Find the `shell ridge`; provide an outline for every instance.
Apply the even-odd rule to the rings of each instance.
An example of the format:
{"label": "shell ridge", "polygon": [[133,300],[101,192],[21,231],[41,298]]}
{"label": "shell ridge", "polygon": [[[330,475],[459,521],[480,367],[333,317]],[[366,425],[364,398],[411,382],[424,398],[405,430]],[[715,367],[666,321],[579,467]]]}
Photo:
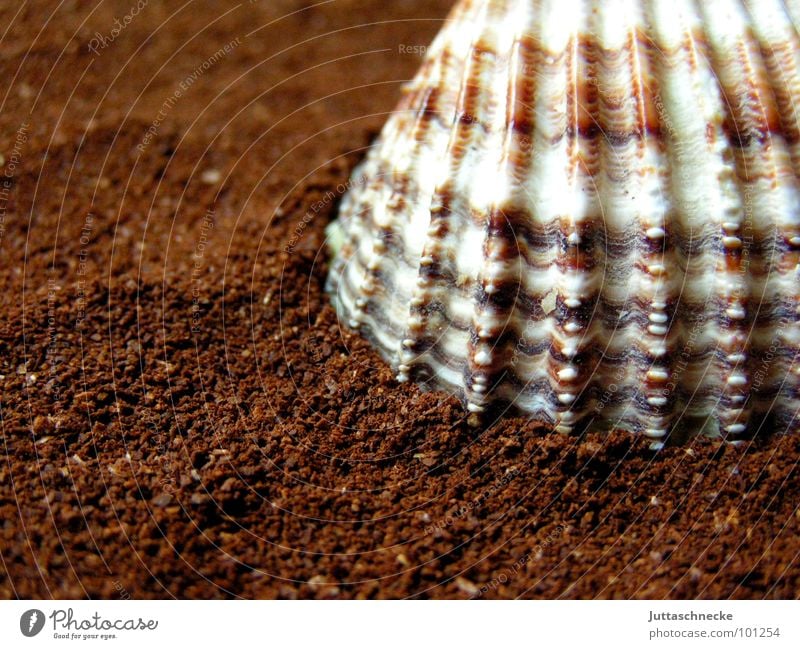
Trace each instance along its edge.
{"label": "shell ridge", "polygon": [[[590,85],[592,89],[598,148],[596,181],[598,202],[593,210],[598,214],[580,236],[587,241],[576,248],[583,268],[596,268],[598,292],[569,324],[575,329],[583,329],[595,353],[587,358],[582,371],[588,375],[584,389],[593,397],[587,404],[587,414],[595,419],[602,411],[607,416],[636,429],[646,420],[651,425],[645,430],[652,438],[664,437],[663,427],[655,423],[660,417],[652,405],[653,389],[646,377],[648,368],[655,363],[644,354],[633,351],[647,339],[649,302],[640,303],[631,297],[636,293],[637,272],[642,254],[639,242],[643,217],[641,213],[646,180],[646,159],[654,144],[649,141],[645,113],[646,88],[638,50],[638,36],[643,17],[630,0],[619,0],[615,4],[617,20],[606,19],[596,28],[603,50]],[[609,244],[631,230],[636,233],[619,256],[611,257]],[[625,369],[609,360],[619,355],[628,359]],[[620,392],[629,395],[621,408],[618,399]],[[603,315],[612,304],[619,305],[612,311],[610,319]],[[630,168],[641,168],[643,173],[629,173]],[[621,132],[633,137],[616,137]]]}
{"label": "shell ridge", "polygon": [[[774,136],[777,111],[775,94],[770,90],[764,59],[759,56],[760,46],[746,23],[743,7],[736,32],[720,33],[710,29],[711,58],[726,99],[726,121],[736,128],[741,147],[734,149],[734,161],[737,171],[735,181],[740,186],[737,194],[745,197],[744,214],[738,220],[723,224],[724,230],[722,239],[726,255],[728,275],[734,277],[728,290],[729,304],[725,312],[728,320],[728,336],[722,338],[723,345],[728,342],[724,371],[727,378],[721,399],[720,422],[725,435],[736,436],[744,433],[754,408],[765,410],[757,388],[753,389],[751,372],[747,369],[751,357],[761,357],[765,351],[754,345],[751,332],[763,308],[770,308],[770,285],[781,281],[780,264],[770,266],[770,261],[781,254],[776,246],[770,252],[770,260],[759,259],[748,250],[749,242],[744,230],[755,229],[755,236],[778,242],[783,239],[785,217],[793,211],[792,206],[782,201],[781,193],[772,190],[773,185],[779,178],[784,191],[798,196],[797,179],[787,163],[790,158],[785,139],[781,136]],[[766,263],[773,269],[763,282],[752,273],[752,263],[762,264]],[[772,215],[772,227],[760,228],[756,220],[764,218],[756,210]],[[726,51],[736,51],[737,57],[730,62],[726,57]],[[730,47],[730,39],[735,39],[736,49]],[[748,257],[742,269],[743,251]]]}
{"label": "shell ridge", "polygon": [[[582,410],[575,404],[584,382],[573,385],[573,381],[581,375],[581,366],[585,361],[585,350],[589,341],[584,328],[573,331],[569,323],[582,321],[582,312],[587,306],[586,300],[591,289],[583,280],[582,274],[575,266],[574,260],[580,255],[582,236],[592,224],[581,187],[586,182],[593,183],[592,159],[596,159],[597,136],[586,142],[581,135],[581,120],[585,113],[591,120],[596,112],[596,84],[587,84],[593,90],[589,93],[584,92],[587,79],[596,79],[596,58],[601,46],[597,39],[582,43],[579,37],[580,27],[575,22],[567,43],[568,56],[565,61],[566,84],[564,102],[568,138],[566,143],[567,187],[572,199],[566,206],[567,211],[558,215],[560,235],[556,252],[556,306],[551,321],[553,341],[548,361],[556,432],[569,435],[574,432]],[[595,34],[597,27],[597,15],[593,13],[588,24],[584,26],[587,32]],[[582,105],[582,94],[588,103]]]}
{"label": "shell ridge", "polygon": [[[631,41],[631,65],[635,87],[638,127],[642,134],[642,142],[638,153],[643,175],[637,189],[643,205],[637,209],[637,219],[640,229],[639,246],[633,246],[632,272],[635,282],[637,275],[636,267],[651,255],[657,265],[660,252],[662,261],[668,244],[663,180],[656,170],[665,164],[667,157],[660,141],[650,139],[648,132],[648,105],[652,113],[656,113],[654,97],[658,95],[659,89],[649,87],[644,73],[653,74],[653,44],[648,43],[646,55],[642,55],[638,31],[647,18],[643,11]],[[646,354],[639,366],[639,373],[636,379],[642,385],[643,399],[637,413],[638,421],[645,435],[655,440],[664,440],[672,430],[675,418],[676,398],[667,388],[673,373],[672,355]],[[642,311],[641,324],[638,328],[640,341],[650,340],[655,350],[664,349],[666,340],[673,326],[667,298],[668,290],[664,283],[660,283]],[[660,115],[650,116],[658,126],[658,133],[662,133],[663,120]],[[641,290],[642,275],[635,286]],[[660,210],[653,210],[654,204],[660,205]],[[657,191],[659,201],[652,200]],[[654,171],[647,172],[651,164]],[[650,199],[649,206],[643,201]]]}
{"label": "shell ridge", "polygon": [[507,98],[502,104],[498,101],[494,111],[496,164],[499,183],[493,187],[485,208],[488,216],[482,235],[483,263],[479,269],[475,284],[475,300],[468,342],[468,361],[465,367],[465,378],[467,406],[472,413],[483,412],[487,402],[497,386],[502,384],[512,357],[508,350],[510,337],[515,329],[515,309],[519,308],[521,265],[520,249],[512,223],[505,213],[505,209],[512,208],[518,198],[511,191],[515,181],[514,172],[518,165],[524,167],[524,153],[520,154],[515,144],[514,117],[519,114],[525,122],[530,120],[524,102],[520,107],[518,94],[527,95],[535,83],[534,75],[526,74],[519,29],[530,21],[529,7],[521,6],[518,14],[509,15],[507,28],[513,33],[511,51],[501,78],[505,81],[501,96]]}
{"label": "shell ridge", "polygon": [[[426,362],[426,356],[440,343],[439,336],[442,323],[437,312],[445,312],[444,303],[447,298],[448,278],[457,278],[457,273],[443,251],[446,239],[452,230],[463,224],[454,223],[459,217],[453,209],[452,201],[459,198],[452,196],[452,188],[447,185],[447,178],[456,176],[463,160],[465,142],[462,137],[466,124],[463,116],[468,115],[471,121],[475,116],[474,105],[475,99],[471,72],[481,59],[475,55],[481,32],[473,25],[479,25],[489,7],[486,2],[467,6],[467,14],[472,7],[474,14],[470,16],[473,30],[461,74],[461,80],[452,116],[453,129],[440,162],[447,172],[443,179],[436,178],[433,194],[428,205],[430,217],[416,274],[417,280],[412,292],[408,317],[401,337],[397,378],[401,383],[415,377],[415,371],[424,370],[433,365]],[[456,385],[460,382],[452,378],[445,382]],[[441,367],[441,374],[454,371]]]}
{"label": "shell ridge", "polygon": [[[388,274],[395,279],[399,276],[399,264],[405,263],[401,256],[396,263],[392,262],[393,256],[388,254],[389,247],[395,243],[402,212],[408,199],[408,177],[405,170],[395,166],[390,173],[392,181],[386,184],[390,194],[386,201],[387,217],[383,223],[377,222],[372,230],[371,256],[366,266],[366,271],[369,275],[369,281],[374,286],[381,285],[381,274]],[[424,154],[422,143],[430,126],[430,120],[426,110],[417,110],[407,128],[411,134],[409,138],[415,145],[408,155],[410,167]],[[386,349],[387,356],[391,353],[393,364],[398,364],[400,349]],[[405,291],[393,294],[392,300],[387,300],[390,305],[402,300]],[[421,106],[427,106],[430,99],[430,92],[424,92],[420,100]],[[371,298],[369,306],[373,306],[380,294],[374,294]],[[396,340],[400,337],[401,331],[397,331],[395,335]],[[392,283],[397,284],[396,279]],[[393,318],[388,319],[393,322]]]}
{"label": "shell ridge", "polygon": [[[702,247],[695,258],[701,260],[708,257],[713,249],[720,249],[724,258],[717,260],[706,298],[709,314],[708,322],[702,324],[708,336],[715,341],[719,351],[695,371],[702,374],[695,380],[696,394],[701,394],[711,387],[708,404],[714,417],[707,417],[703,425],[710,432],[732,438],[744,433],[749,423],[750,411],[747,403],[740,398],[741,389],[749,383],[746,371],[748,350],[747,331],[749,284],[747,273],[740,270],[735,249],[744,216],[743,208],[736,187],[740,167],[737,160],[723,160],[724,143],[730,140],[730,133],[725,133],[725,120],[731,117],[731,103],[736,103],[736,98],[731,99],[722,86],[717,97],[711,92],[704,93],[702,98],[707,121],[705,154],[709,178],[704,196],[709,216],[708,223],[717,227],[711,234],[711,246]],[[707,29],[702,40],[692,39],[692,50],[698,71],[711,75],[723,86],[724,66],[727,62],[718,58],[713,35]],[[735,28],[737,8],[733,2],[716,4],[720,16],[734,26],[731,30],[739,37],[742,32]],[[695,1],[695,10],[702,19],[706,19],[709,8]],[[694,398],[687,402],[684,412],[691,417]],[[734,117],[732,124],[738,128]]]}
{"label": "shell ridge", "polygon": [[[663,25],[656,32],[658,93],[656,97],[656,109],[666,144],[664,164],[666,170],[664,196],[672,199],[667,206],[663,228],[657,226],[652,239],[650,253],[644,261],[645,284],[652,287],[653,301],[646,347],[653,361],[647,375],[652,384],[662,383],[663,389],[661,396],[654,390],[647,398],[647,405],[661,413],[660,421],[645,432],[655,437],[681,434],[698,412],[703,413],[708,404],[707,390],[704,386],[710,359],[699,353],[714,337],[708,333],[713,326],[701,315],[716,303],[707,286],[714,277],[709,245],[714,229],[703,217],[714,203],[708,193],[706,178],[715,158],[707,142],[708,124],[714,121],[702,77],[710,73],[703,65],[693,27],[699,21],[696,4],[682,3],[667,31],[658,12],[668,10],[665,3],[648,16],[650,23]],[[714,434],[716,427],[715,421],[700,421],[699,425]],[[685,249],[677,243],[681,240],[689,241]],[[695,312],[692,304],[699,304],[703,307]],[[679,42],[681,47],[670,47]]]}

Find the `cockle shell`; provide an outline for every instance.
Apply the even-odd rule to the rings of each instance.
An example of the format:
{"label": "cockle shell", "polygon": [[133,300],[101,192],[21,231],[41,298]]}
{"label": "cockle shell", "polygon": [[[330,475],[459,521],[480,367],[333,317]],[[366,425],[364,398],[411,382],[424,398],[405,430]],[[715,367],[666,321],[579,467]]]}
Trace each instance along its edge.
{"label": "cockle shell", "polygon": [[800,3],[771,0],[463,0],[457,4],[377,142],[357,170],[330,232],[335,251],[328,286],[339,314],[348,326],[360,329],[397,372],[398,380],[417,380],[459,395],[472,413],[510,408],[550,423],[555,431],[566,433],[621,427],[660,440],[707,433],[734,439],[763,430],[797,431],[800,406],[800,116],[800,41],[795,25],[800,16]]}

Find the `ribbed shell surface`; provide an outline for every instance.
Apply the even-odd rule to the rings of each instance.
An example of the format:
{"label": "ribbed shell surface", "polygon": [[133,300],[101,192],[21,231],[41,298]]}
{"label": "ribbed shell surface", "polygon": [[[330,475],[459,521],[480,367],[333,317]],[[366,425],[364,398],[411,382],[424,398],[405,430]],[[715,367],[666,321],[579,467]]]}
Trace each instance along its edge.
{"label": "ribbed shell surface", "polygon": [[356,172],[331,232],[337,243],[328,286],[344,324],[363,331],[403,380],[415,380],[459,395],[472,413],[509,408],[549,422],[560,433],[621,427],[661,440],[670,435],[717,434],[733,439],[761,431],[797,432],[800,401],[800,42],[795,25],[800,18],[800,2],[721,0],[463,0],[457,4],[376,143]]}

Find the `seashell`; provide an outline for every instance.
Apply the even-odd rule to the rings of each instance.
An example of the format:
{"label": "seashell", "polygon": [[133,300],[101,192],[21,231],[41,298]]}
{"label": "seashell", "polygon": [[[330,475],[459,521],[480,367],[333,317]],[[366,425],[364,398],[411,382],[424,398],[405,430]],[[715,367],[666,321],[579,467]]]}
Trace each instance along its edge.
{"label": "seashell", "polygon": [[701,434],[736,439],[762,431],[797,432],[800,407],[800,117],[800,40],[795,25],[800,16],[799,2],[720,0],[463,0],[457,4],[371,151],[357,169],[330,232],[334,255],[327,288],[342,320],[368,338],[404,381],[412,380],[459,395],[471,413],[517,411],[550,423],[560,434],[621,427],[661,442]]}

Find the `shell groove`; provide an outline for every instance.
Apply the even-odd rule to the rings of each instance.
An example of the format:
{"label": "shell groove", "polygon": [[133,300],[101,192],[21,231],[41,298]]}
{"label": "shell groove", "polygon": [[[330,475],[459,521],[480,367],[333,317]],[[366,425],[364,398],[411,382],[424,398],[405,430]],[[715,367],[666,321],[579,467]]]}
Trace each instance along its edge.
{"label": "shell groove", "polygon": [[459,395],[472,413],[507,407],[549,422],[560,433],[621,427],[661,440],[703,433],[734,439],[766,429],[796,433],[800,408],[800,116],[800,42],[796,28],[800,3],[667,0],[463,0],[457,4],[371,151],[357,169],[332,230],[339,242],[327,285],[343,322],[362,331],[397,372],[399,381],[415,380]]}

